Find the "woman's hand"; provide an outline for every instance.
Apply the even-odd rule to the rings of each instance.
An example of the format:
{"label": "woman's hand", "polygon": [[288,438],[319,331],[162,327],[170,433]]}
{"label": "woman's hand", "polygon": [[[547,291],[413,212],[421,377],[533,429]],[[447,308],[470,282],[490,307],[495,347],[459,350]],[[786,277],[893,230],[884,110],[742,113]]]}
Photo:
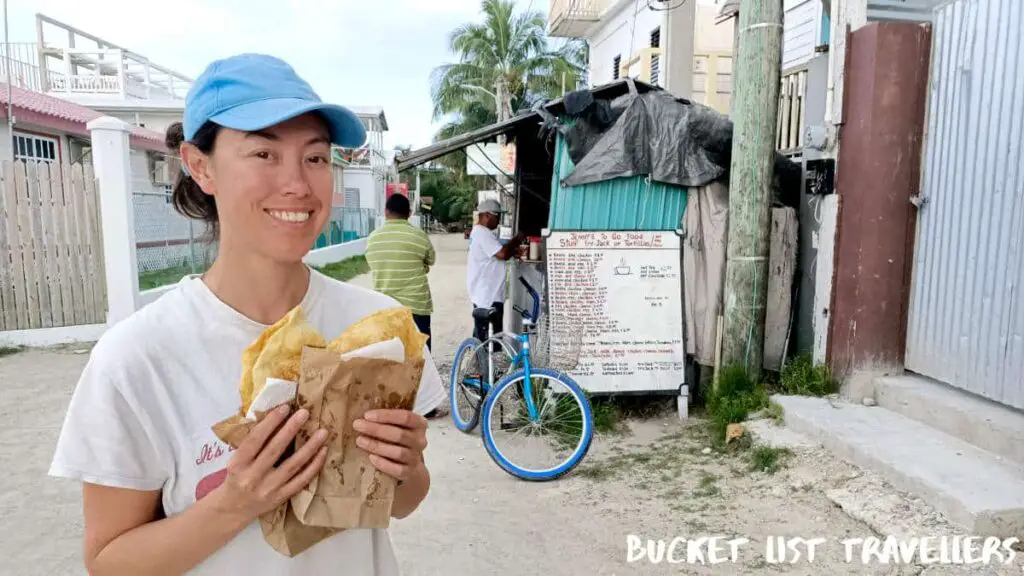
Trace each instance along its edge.
{"label": "woman's hand", "polygon": [[253,427],[249,434],[233,455],[227,466],[227,478],[215,491],[221,508],[247,525],[265,512],[272,510],[308,485],[324,464],[327,450],[323,445],[327,435],[326,430],[320,430],[296,452],[275,467],[280,458],[292,444],[295,437],[309,416],[308,410],[300,410],[285,421],[291,408],[285,405],[268,414],[263,421]]}
{"label": "woman's hand", "polygon": [[362,419],[357,419],[353,424],[354,429],[361,434],[356,441],[357,446],[369,452],[371,462],[378,470],[401,481],[409,480],[424,464],[423,453],[427,445],[427,419],[409,410],[373,410],[367,412]]}

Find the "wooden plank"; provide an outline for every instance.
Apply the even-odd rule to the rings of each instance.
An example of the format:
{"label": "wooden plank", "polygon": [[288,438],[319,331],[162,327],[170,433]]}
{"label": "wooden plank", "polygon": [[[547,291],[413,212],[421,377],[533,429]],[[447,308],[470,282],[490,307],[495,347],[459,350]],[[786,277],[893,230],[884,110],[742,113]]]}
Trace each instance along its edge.
{"label": "wooden plank", "polygon": [[29,320],[27,294],[25,281],[23,248],[21,242],[18,194],[16,182],[16,163],[6,161],[4,174],[4,206],[8,228],[8,246],[11,258],[11,264],[9,277],[11,281],[10,291],[13,295],[14,305],[13,322],[9,319],[7,323],[8,329],[27,329],[30,325]]}
{"label": "wooden plank", "polygon": [[53,327],[49,286],[47,274],[45,233],[43,217],[44,211],[43,199],[40,188],[39,162],[30,161],[26,163],[26,170],[27,188],[30,205],[30,223],[32,239],[32,254],[34,262],[35,282],[39,297],[39,310],[41,326],[45,328]]}
{"label": "wooden plank", "polygon": [[14,318],[15,304],[12,280],[12,270],[11,251],[9,245],[9,222],[6,210],[6,199],[8,195],[6,191],[5,182],[10,173],[8,164],[3,162],[0,166],[0,331],[13,330],[17,328]]}
{"label": "wooden plank", "polygon": [[26,162],[15,162],[15,178],[17,194],[19,237],[22,255],[24,289],[27,297],[28,328],[41,328],[42,324],[40,308],[40,302],[34,252],[34,228],[31,224],[32,214],[32,207],[26,170]]}
{"label": "wooden plank", "polygon": [[89,211],[84,180],[83,166],[75,165],[72,169],[72,187],[75,204],[76,230],[78,245],[79,258],[81,265],[81,284],[83,288],[83,310],[86,323],[91,324],[97,322],[94,303],[95,299],[92,276],[93,263],[89,240]]}
{"label": "wooden plank", "polygon": [[72,326],[77,324],[75,319],[72,292],[72,285],[75,279],[71,273],[66,230],[66,212],[64,196],[64,184],[62,176],[63,171],[61,165],[57,163],[50,163],[49,180],[52,204],[53,225],[50,236],[53,240],[55,250],[53,262],[57,284],[54,294],[55,299],[59,293],[62,326]]}
{"label": "wooden plank", "polygon": [[105,280],[104,257],[101,218],[98,194],[98,187],[91,165],[85,165],[83,171],[83,180],[87,207],[88,237],[91,265],[90,270],[94,298],[93,303],[93,312],[97,323],[106,323],[107,313],[107,297]]}
{"label": "wooden plank", "polygon": [[773,208],[772,213],[772,222],[770,242],[769,271],[767,290],[764,350],[764,369],[772,371],[780,371],[786,348],[792,305],[792,290],[797,263],[798,219],[796,211],[792,208]]}
{"label": "wooden plank", "polygon": [[80,236],[80,222],[78,192],[74,187],[71,169],[62,178],[65,195],[65,201],[66,219],[65,224],[68,243],[68,254],[72,279],[71,283],[73,304],[74,308],[73,313],[76,325],[88,323],[85,304],[86,300],[84,277],[84,264],[82,250],[82,242]]}
{"label": "wooden plank", "polygon": [[45,296],[48,302],[47,311],[50,318],[50,326],[55,327],[65,326],[60,291],[60,281],[57,263],[58,255],[55,234],[56,230],[54,216],[53,196],[50,178],[50,168],[56,162],[40,162],[36,164],[37,176],[37,186],[40,202],[41,241],[40,262],[45,279],[45,283],[40,286],[41,293]]}
{"label": "wooden plank", "polygon": [[15,192],[12,168],[10,161],[4,161],[0,166],[0,301],[2,305],[0,317],[0,324],[3,330],[13,330],[18,329],[17,315],[17,300],[15,296],[14,279],[15,263],[12,243],[17,234],[16,211],[13,206]]}

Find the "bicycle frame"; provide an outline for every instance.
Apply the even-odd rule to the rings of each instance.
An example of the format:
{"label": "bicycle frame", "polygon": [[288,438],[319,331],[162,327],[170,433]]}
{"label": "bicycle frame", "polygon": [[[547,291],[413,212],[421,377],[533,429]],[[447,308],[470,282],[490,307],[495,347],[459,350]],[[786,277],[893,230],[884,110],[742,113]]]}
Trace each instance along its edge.
{"label": "bicycle frame", "polygon": [[[536,422],[539,418],[539,414],[532,392],[532,366],[530,352],[530,337],[534,332],[539,314],[540,302],[540,296],[536,291],[523,277],[519,277],[520,282],[525,286],[533,301],[533,314],[516,306],[512,307],[521,315],[524,329],[522,333],[516,335],[516,339],[520,346],[513,358],[510,368],[510,373],[514,372],[521,366],[524,372],[525,381],[523,390],[529,416],[532,422]],[[489,394],[494,384],[492,353],[492,344],[496,342],[503,346],[502,337],[510,335],[505,332],[501,332],[497,334],[492,334],[474,350],[473,354],[477,353],[480,347],[485,347],[487,352],[488,374],[488,380],[483,382],[473,378],[465,378],[463,383],[480,389],[482,401]]]}

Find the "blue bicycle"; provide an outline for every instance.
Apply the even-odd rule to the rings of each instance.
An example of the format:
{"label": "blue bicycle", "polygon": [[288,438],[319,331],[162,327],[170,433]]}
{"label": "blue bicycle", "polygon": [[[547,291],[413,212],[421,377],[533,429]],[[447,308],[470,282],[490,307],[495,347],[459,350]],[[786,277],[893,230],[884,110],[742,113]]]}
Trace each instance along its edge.
{"label": "blue bicycle", "polygon": [[[473,337],[462,342],[457,350],[451,374],[451,414],[457,429],[468,433],[481,423],[484,446],[494,462],[509,474],[524,480],[545,481],[556,479],[571,471],[583,460],[592,442],[594,426],[591,406],[586,395],[577,383],[564,373],[550,368],[534,366],[531,361],[531,336],[536,335],[540,309],[540,295],[524,278],[519,277],[533,301],[532,313],[514,305],[515,311],[521,315],[524,330],[518,336],[490,331],[486,342]],[[496,310],[479,308],[474,311],[474,318],[487,321],[489,327]],[[517,450],[510,446],[519,442],[523,444]],[[496,372],[501,376],[495,385]],[[500,364],[496,366],[496,355]]]}

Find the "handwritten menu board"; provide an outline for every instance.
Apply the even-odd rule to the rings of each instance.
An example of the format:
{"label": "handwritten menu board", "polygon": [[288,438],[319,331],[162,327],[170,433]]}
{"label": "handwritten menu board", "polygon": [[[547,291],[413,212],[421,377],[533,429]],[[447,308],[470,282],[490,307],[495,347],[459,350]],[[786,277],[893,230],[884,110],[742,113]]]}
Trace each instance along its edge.
{"label": "handwritten menu board", "polygon": [[591,392],[646,392],[676,390],[684,381],[684,357],[680,239],[674,232],[552,232],[547,241],[548,291],[552,355],[566,354],[566,334],[583,331],[579,363],[570,374],[583,388]]}

